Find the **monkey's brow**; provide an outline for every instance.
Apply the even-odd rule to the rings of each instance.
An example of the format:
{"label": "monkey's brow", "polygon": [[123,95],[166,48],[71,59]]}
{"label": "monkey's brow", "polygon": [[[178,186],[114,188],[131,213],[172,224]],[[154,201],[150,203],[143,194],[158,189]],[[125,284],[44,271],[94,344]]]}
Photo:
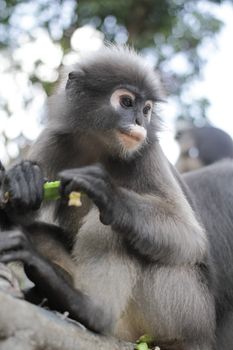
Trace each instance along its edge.
{"label": "monkey's brow", "polygon": [[156,96],[151,93],[147,93],[146,91],[143,91],[136,86],[135,85],[127,84],[121,84],[116,87],[117,89],[122,88],[126,89],[132,93],[136,95],[134,96],[140,97],[145,100],[150,100],[154,102],[161,100]]}
{"label": "monkey's brow", "polygon": [[125,89],[131,92],[136,95],[140,95],[141,97],[141,93],[138,87],[128,84],[120,84],[116,86],[116,89]]}

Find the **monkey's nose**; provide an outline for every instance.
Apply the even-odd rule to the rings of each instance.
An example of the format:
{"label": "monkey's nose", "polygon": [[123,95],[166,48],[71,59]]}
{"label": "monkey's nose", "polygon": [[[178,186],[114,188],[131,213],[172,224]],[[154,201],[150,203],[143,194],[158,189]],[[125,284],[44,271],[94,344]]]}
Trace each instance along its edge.
{"label": "monkey's nose", "polygon": [[141,116],[137,116],[135,122],[137,125],[142,126],[142,120]]}

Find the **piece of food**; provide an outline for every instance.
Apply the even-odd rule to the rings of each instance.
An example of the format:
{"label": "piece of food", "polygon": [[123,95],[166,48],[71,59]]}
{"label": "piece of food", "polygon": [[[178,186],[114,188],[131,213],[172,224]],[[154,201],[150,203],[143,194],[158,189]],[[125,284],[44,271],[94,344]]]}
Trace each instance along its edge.
{"label": "piece of food", "polygon": [[[52,182],[46,182],[44,185],[44,199],[47,200],[56,200],[60,198],[60,194],[59,190],[60,186],[60,181],[54,181]],[[69,198],[68,205],[71,206],[75,206],[80,207],[82,204],[80,199],[81,197],[81,193],[79,192],[73,191],[69,194]]]}
{"label": "piece of food", "polygon": [[73,206],[80,207],[82,204],[80,199],[81,197],[81,193],[79,192],[72,191],[69,195],[69,199],[68,204],[69,206]]}

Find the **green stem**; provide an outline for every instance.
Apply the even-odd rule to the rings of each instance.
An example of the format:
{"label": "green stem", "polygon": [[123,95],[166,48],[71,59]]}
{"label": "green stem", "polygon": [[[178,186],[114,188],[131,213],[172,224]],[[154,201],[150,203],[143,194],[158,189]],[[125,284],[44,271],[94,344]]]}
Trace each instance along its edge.
{"label": "green stem", "polygon": [[51,182],[45,182],[44,185],[44,200],[56,200],[60,198],[60,194],[59,190],[61,182],[59,181],[55,181]]}

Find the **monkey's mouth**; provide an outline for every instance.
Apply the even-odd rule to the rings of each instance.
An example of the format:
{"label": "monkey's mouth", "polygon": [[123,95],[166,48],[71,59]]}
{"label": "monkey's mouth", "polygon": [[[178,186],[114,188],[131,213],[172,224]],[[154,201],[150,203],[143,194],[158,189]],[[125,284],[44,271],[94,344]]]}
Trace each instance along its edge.
{"label": "monkey's mouth", "polygon": [[141,134],[136,132],[124,131],[120,130],[119,132],[123,138],[124,137],[125,137],[129,139],[134,140],[137,142],[143,141],[141,140],[143,139]]}
{"label": "monkey's mouth", "polygon": [[117,135],[121,143],[122,144],[127,148],[129,149],[136,148],[145,140],[146,136],[146,131],[143,131],[146,129],[142,128],[140,128],[144,130],[138,130],[138,128],[134,128],[130,129],[122,129],[118,130]]}

